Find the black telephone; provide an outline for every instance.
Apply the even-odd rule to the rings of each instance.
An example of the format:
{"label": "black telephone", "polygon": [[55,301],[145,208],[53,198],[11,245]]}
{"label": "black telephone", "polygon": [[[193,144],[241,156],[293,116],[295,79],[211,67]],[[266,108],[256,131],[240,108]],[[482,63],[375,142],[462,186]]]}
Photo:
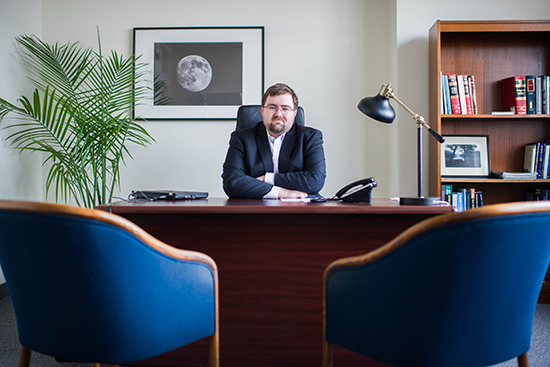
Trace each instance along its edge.
{"label": "black telephone", "polygon": [[338,191],[333,198],[337,200],[339,199],[345,202],[356,202],[371,203],[371,192],[373,188],[377,187],[377,183],[375,181],[373,177],[370,177],[356,181],[347,185]]}

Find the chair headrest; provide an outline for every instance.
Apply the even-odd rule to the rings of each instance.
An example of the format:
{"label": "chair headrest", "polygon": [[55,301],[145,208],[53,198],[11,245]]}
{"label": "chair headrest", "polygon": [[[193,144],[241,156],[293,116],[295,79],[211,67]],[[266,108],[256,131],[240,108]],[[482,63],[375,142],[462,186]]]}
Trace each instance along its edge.
{"label": "chair headrest", "polygon": [[[239,107],[237,115],[236,130],[252,127],[258,123],[262,121],[261,109],[261,105],[244,105]],[[295,123],[304,126],[305,124],[305,115],[304,111],[302,107],[298,107],[298,112],[295,118]]]}

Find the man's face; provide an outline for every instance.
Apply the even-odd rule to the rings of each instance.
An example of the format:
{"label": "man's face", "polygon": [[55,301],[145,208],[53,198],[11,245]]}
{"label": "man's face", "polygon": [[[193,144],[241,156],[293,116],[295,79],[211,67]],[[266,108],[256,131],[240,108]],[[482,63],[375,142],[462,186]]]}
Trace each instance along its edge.
{"label": "man's face", "polygon": [[[292,128],[297,111],[294,108],[293,100],[291,94],[285,94],[274,96],[268,96],[264,105],[261,110],[263,118],[263,122],[269,134],[275,137],[277,137],[287,132]],[[290,111],[284,112],[285,108]]]}

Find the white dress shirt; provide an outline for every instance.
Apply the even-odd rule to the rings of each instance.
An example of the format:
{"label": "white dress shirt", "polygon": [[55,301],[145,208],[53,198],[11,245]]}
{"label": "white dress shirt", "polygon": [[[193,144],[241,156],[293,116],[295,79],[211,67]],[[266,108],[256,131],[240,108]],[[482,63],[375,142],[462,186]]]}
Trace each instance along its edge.
{"label": "white dress shirt", "polygon": [[280,151],[286,133],[276,138],[268,134],[268,138],[269,144],[272,154],[272,158],[273,162],[274,172],[266,172],[265,174],[264,181],[274,186],[272,188],[266,195],[264,195],[263,199],[277,199],[281,189],[282,188],[274,185],[274,175],[279,172],[278,166]]}

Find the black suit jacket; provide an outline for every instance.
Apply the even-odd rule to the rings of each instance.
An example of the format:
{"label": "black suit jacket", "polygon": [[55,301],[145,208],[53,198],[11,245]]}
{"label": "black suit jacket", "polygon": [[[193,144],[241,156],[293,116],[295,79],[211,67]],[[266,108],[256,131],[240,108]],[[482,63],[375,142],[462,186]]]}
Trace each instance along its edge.
{"label": "black suit jacket", "polygon": [[[224,191],[231,198],[261,198],[272,189],[272,185],[256,179],[268,172],[274,172],[272,156],[264,123],[261,122],[251,128],[235,131],[231,134],[231,138],[222,173]],[[286,134],[281,149],[279,159],[279,173],[275,175],[274,184],[287,189],[303,191],[311,195],[317,194],[322,188],[325,181],[326,171],[322,132],[313,128],[295,124]]]}

